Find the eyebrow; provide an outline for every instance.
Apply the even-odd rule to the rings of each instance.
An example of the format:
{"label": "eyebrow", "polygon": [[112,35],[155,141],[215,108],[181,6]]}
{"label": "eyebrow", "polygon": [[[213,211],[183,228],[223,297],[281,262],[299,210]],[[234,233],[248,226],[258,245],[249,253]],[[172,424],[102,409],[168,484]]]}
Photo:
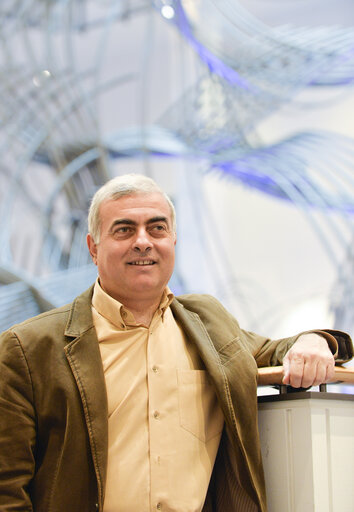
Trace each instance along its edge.
{"label": "eyebrow", "polygon": [[[120,225],[127,225],[136,226],[137,222],[131,219],[126,219],[122,218],[124,219],[116,219],[112,224],[110,228],[111,232],[115,226]],[[156,216],[147,220],[146,225],[152,224],[158,222],[163,222],[169,225],[167,217],[163,216]]]}

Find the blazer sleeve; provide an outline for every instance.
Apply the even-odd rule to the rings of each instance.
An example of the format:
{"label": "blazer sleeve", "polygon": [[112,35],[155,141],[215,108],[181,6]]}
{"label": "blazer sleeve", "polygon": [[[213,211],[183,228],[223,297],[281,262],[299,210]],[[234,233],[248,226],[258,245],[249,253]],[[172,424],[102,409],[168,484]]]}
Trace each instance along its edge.
{"label": "blazer sleeve", "polygon": [[224,307],[217,299],[209,295],[202,295],[193,294],[177,297],[178,301],[191,312],[197,313],[209,335],[217,351],[223,353],[226,347],[230,347],[231,344],[236,343],[252,353],[258,367],[273,366],[282,365],[283,359],[286,353],[301,335],[311,332],[322,335],[327,341],[330,349],[334,355],[337,365],[349,361],[353,356],[353,345],[350,336],[344,332],[340,331],[325,329],[314,329],[310,331],[305,331],[290,337],[279,339],[271,339],[241,328],[236,318],[229,312]]}
{"label": "blazer sleeve", "polygon": [[314,329],[297,334],[291,337],[276,340],[272,340],[258,335],[248,331],[242,330],[244,340],[249,346],[253,348],[253,354],[257,363],[258,367],[282,365],[284,356],[301,335],[309,333],[315,333],[323,336],[326,340],[330,349],[334,356],[336,364],[341,364],[348,361],[353,358],[353,344],[350,336],[346,333],[341,331],[321,329]]}
{"label": "blazer sleeve", "polygon": [[34,452],[35,448],[36,432],[35,413],[33,403],[33,389],[29,370],[24,352],[17,337],[10,330],[0,335],[0,510],[4,512],[15,510],[19,512],[31,512],[33,508],[29,494],[29,486],[34,474],[35,466]]}

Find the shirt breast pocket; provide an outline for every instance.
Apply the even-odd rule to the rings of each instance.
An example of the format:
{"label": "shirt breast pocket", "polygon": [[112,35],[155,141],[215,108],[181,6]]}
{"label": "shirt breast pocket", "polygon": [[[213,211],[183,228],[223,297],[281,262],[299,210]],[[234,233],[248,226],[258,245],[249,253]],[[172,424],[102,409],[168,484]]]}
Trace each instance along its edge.
{"label": "shirt breast pocket", "polygon": [[177,370],[179,410],[180,426],[205,443],[214,437],[220,434],[223,428],[224,420],[222,412],[217,400],[216,394],[205,370]]}

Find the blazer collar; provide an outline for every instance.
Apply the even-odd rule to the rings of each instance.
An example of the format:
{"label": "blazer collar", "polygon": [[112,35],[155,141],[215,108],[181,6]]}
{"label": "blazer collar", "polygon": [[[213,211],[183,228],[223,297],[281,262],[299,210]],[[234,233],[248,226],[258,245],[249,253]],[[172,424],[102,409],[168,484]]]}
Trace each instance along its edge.
{"label": "blazer collar", "polygon": [[91,302],[93,293],[94,285],[93,285],[80,295],[73,301],[69,316],[65,330],[65,335],[69,337],[77,337],[81,335],[89,330],[93,328],[93,321],[91,307]]}

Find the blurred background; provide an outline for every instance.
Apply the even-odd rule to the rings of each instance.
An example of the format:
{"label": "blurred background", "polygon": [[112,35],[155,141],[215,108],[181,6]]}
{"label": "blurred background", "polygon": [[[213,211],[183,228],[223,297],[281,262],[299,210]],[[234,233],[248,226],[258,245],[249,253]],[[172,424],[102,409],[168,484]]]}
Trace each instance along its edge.
{"label": "blurred background", "polygon": [[350,0],[104,0],[2,0],[0,8],[0,135],[0,330],[49,308],[67,303],[94,281],[97,275],[86,248],[87,211],[92,194],[107,178],[134,171],[151,176],[168,192],[176,205],[178,224],[177,265],[170,285],[175,294],[199,292],[215,294],[236,317],[244,328],[274,337],[292,334],[302,329],[332,327],[354,333],[354,88],[354,2]]}

